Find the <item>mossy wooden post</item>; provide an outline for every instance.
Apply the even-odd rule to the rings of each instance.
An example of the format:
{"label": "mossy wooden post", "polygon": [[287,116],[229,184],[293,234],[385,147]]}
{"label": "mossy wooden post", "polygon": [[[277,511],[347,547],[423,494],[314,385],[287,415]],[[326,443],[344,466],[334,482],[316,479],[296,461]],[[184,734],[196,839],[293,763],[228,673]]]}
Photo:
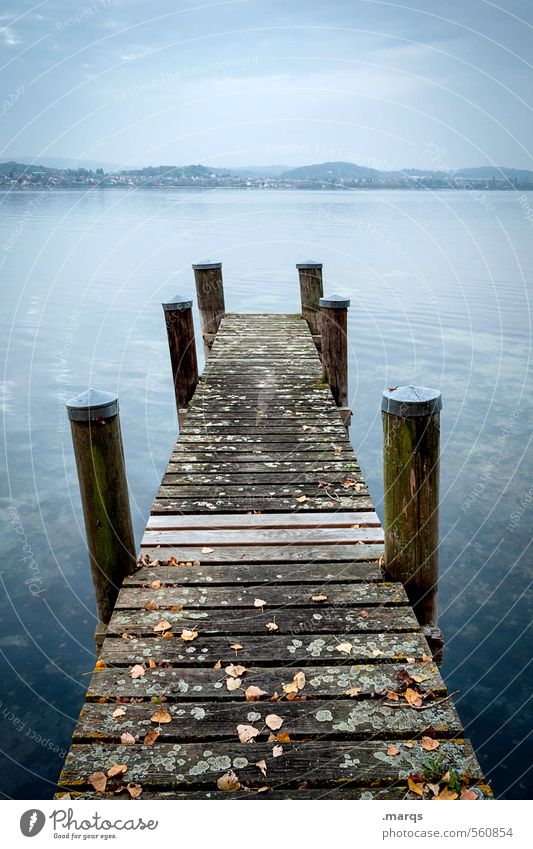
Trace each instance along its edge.
{"label": "mossy wooden post", "polygon": [[222,262],[206,262],[193,265],[201,325],[205,356],[208,356],[221,321],[225,314],[225,308],[222,271]]}
{"label": "mossy wooden post", "polygon": [[320,299],[323,295],[322,263],[307,261],[296,265],[299,275],[302,317],[307,321],[308,325],[318,347],[320,332],[320,320],[319,305]]}
{"label": "mossy wooden post", "polygon": [[351,412],[348,407],[348,352],[347,329],[347,314],[350,303],[349,299],[338,295],[327,296],[319,299],[320,313],[321,355],[325,373],[325,378],[329,384],[334,399],[340,410],[344,423],[348,427],[351,417]]}
{"label": "mossy wooden post", "polygon": [[[118,397],[114,394],[90,389],[68,401],[66,405],[70,422],[84,516],[88,548],[95,591],[98,615],[101,623],[106,626],[110,620],[116,598],[124,577],[134,572],[136,568],[135,544],[131,518],[118,406]],[[97,628],[95,636],[98,645],[102,629]]]}
{"label": "mossy wooden post", "polygon": [[177,412],[180,425],[183,421],[187,406],[193,395],[198,382],[198,369],[192,310],[192,300],[177,294],[171,302],[162,304],[165,317],[173,379]]}
{"label": "mossy wooden post", "polygon": [[439,391],[424,387],[411,385],[384,391],[381,405],[384,437],[384,506],[385,568],[389,578],[402,582],[421,625],[426,627],[428,636],[435,635],[437,620],[438,547],[439,543],[439,456],[441,395]]}

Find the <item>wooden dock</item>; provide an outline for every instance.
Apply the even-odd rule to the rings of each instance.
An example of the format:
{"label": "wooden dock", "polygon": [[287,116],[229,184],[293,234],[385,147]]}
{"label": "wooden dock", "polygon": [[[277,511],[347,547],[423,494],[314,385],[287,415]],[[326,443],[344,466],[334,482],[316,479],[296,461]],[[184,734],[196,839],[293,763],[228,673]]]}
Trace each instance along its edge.
{"label": "wooden dock", "polygon": [[295,315],[227,314],[220,325],[201,380],[189,406],[142,539],[138,571],[124,579],[60,780],[58,797],[67,792],[72,798],[249,799],[354,799],[481,798],[490,795],[474,753],[402,585],[384,580],[383,531],[333,397],[324,380],[322,364],[306,321]]}

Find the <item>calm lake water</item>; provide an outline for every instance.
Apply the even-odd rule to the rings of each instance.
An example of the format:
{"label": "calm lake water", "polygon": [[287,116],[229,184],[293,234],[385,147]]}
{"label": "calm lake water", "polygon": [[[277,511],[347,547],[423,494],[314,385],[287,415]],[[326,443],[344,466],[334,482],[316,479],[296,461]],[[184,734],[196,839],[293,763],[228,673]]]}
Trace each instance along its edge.
{"label": "calm lake water", "polygon": [[533,258],[533,194],[379,191],[365,192],[129,192],[96,191],[0,194],[0,254],[3,308],[1,318],[3,441],[1,576],[3,592],[0,639],[2,790],[4,797],[50,798],[93,669],[95,612],[65,400],[88,386],[119,392],[136,537],[138,542],[177,430],[161,303],[177,293],[194,293],[191,263],[207,258],[223,261],[227,309],[249,311],[298,311],[299,295],[295,263],[308,258],[323,261],[326,291],[350,295],[350,400],[355,412],[350,436],[382,517],[380,396],[383,387],[414,381],[441,388],[443,396],[440,621],[447,642],[443,672],[469,736],[497,795],[510,798],[531,797],[530,691],[531,551],[533,500],[530,441],[533,404],[530,377]]}

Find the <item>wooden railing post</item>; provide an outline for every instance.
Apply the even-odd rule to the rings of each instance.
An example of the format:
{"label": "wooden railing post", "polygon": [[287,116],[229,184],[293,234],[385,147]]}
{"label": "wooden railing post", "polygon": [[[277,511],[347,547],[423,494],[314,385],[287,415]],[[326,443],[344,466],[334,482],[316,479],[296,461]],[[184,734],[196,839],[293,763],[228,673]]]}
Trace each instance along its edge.
{"label": "wooden railing post", "polygon": [[193,265],[201,325],[205,356],[208,356],[221,321],[225,314],[225,308],[222,271],[222,262],[206,262]]}
{"label": "wooden railing post", "polygon": [[84,516],[87,540],[99,619],[105,626],[109,622],[123,578],[136,570],[136,555],[129,500],[119,415],[118,398],[115,394],[90,389],[68,401],[66,405],[70,423]]}
{"label": "wooden railing post", "polygon": [[319,305],[320,299],[323,295],[322,263],[307,261],[296,265],[299,275],[302,317],[307,320],[311,333],[315,339],[316,344],[320,334]]}
{"label": "wooden railing post", "polygon": [[429,637],[437,622],[438,551],[439,539],[439,456],[441,395],[439,391],[420,386],[410,385],[384,391],[381,405],[384,437],[384,504],[385,570],[392,580],[402,581],[420,624],[427,627]]}
{"label": "wooden railing post", "polygon": [[329,297],[321,297],[319,302],[320,315],[321,354],[325,372],[325,377],[328,382],[336,404],[340,409],[345,424],[348,428],[351,418],[351,412],[348,407],[348,353],[347,330],[347,314],[350,303],[349,299],[342,296],[333,295]]}
{"label": "wooden railing post", "polygon": [[162,304],[165,317],[173,379],[178,420],[181,426],[187,406],[193,395],[198,382],[198,369],[191,300],[177,294],[171,302]]}

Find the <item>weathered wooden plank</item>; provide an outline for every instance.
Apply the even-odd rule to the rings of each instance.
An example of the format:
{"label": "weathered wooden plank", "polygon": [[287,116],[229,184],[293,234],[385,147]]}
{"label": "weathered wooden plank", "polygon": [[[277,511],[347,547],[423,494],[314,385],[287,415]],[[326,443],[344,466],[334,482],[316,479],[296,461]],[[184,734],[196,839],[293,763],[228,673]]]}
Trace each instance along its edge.
{"label": "weathered wooden plank", "polygon": [[219,546],[212,552],[202,552],[201,547],[187,546],[167,547],[163,550],[147,546],[142,546],[142,553],[148,555],[152,561],[163,555],[165,560],[173,556],[182,562],[199,560],[204,563],[209,562],[284,562],[346,561],[350,563],[368,560],[378,560],[383,554],[383,545],[363,543],[355,545],[293,546],[270,546],[259,548],[252,546]]}
{"label": "weathered wooden plank", "polygon": [[[128,639],[112,635],[106,639],[102,649],[101,660],[109,664],[123,666],[149,662],[150,658],[159,663],[165,661],[175,666],[196,667],[211,666],[219,661],[261,665],[307,668],[310,663],[340,664],[335,668],[346,671],[349,664],[368,663],[374,664],[363,676],[368,681],[384,667],[383,674],[389,676],[383,686],[390,688],[399,668],[396,663],[417,663],[431,656],[426,639],[418,632],[363,634],[349,633],[342,636],[351,646],[350,655],[337,651],[338,642],[334,637],[321,634],[280,635],[276,633],[265,636],[244,635],[232,638],[211,636],[205,639],[201,634],[191,645],[179,640],[167,640],[153,634],[143,638],[132,636]],[[162,680],[161,674],[155,675],[148,669],[143,679],[146,685]],[[345,690],[320,691],[322,695],[341,695]],[[122,695],[127,695],[130,680],[123,679]],[[243,646],[238,651],[231,649],[230,645],[239,643]],[[394,663],[390,670],[386,665],[389,661]],[[415,667],[408,666],[409,670],[416,674]],[[380,691],[382,677],[376,687]],[[308,677],[313,677],[314,672],[310,671]],[[202,683],[200,676],[195,683]],[[218,677],[207,680],[219,681]],[[364,685],[361,692],[367,692]]]}
{"label": "weathered wooden plank", "polygon": [[[282,791],[274,791],[269,788],[243,788],[235,792],[223,792],[215,788],[211,790],[201,790],[189,789],[185,791],[143,790],[141,798],[145,800],[172,801],[182,800],[199,801],[215,800],[219,801],[237,800],[241,801],[276,800],[296,800],[300,801],[321,800],[366,800],[397,801],[407,798],[416,799],[415,794],[410,792],[406,784],[401,782],[388,787],[372,787],[352,788],[348,781],[341,789],[333,786],[316,789],[289,788]],[[62,792],[56,794],[55,799],[89,800],[94,801],[117,799],[114,793],[97,793],[93,791],[72,791],[69,795]],[[125,798],[128,792],[124,790],[120,798]],[[484,798],[481,792],[480,798]]]}
{"label": "weathered wooden plank", "polygon": [[201,443],[205,447],[225,444],[234,445],[271,445],[270,450],[277,450],[277,443],[285,444],[289,443],[300,450],[300,445],[329,445],[333,444],[349,449],[350,445],[346,437],[346,433],[338,434],[334,439],[328,434],[316,433],[310,434],[297,432],[289,437],[285,434],[276,434],[268,430],[264,432],[247,434],[221,433],[203,433],[200,428],[198,433],[181,432],[180,437],[181,445]]}
{"label": "weathered wooden plank", "polygon": [[[281,484],[261,484],[255,483],[247,485],[230,483],[210,484],[205,486],[188,484],[178,485],[162,485],[158,492],[158,498],[178,498],[182,499],[191,498],[197,499],[201,496],[207,499],[215,499],[224,496],[232,497],[242,495],[249,499],[260,498],[267,499],[279,497],[284,498],[292,497],[294,501],[303,495],[310,500],[314,497],[317,491],[326,490],[332,500],[336,501],[335,496],[347,491],[344,486],[335,482],[326,487],[318,487],[318,480],[316,484],[297,483],[293,485]],[[367,495],[368,491],[366,485],[357,482],[355,489],[358,494]]]}
{"label": "weathered wooden plank", "polygon": [[[199,608],[204,609],[221,607],[252,608],[260,590],[262,596],[268,596],[268,604],[278,606],[303,606],[308,607],[315,604],[317,611],[334,607],[358,605],[365,605],[369,608],[376,605],[409,604],[403,585],[396,583],[353,584],[325,582],[321,584],[313,584],[302,588],[298,586],[281,584],[269,586],[232,587],[173,587],[155,588],[123,587],[119,592],[115,609],[143,609],[149,603],[156,604],[161,611],[180,605],[185,609]],[[326,600],[319,602],[313,602],[313,597],[321,597],[326,594]]]}
{"label": "weathered wooden plank", "polygon": [[363,480],[359,467],[354,463],[344,460],[323,461],[319,463],[307,460],[296,463],[292,459],[286,460],[268,461],[258,456],[252,463],[240,462],[236,468],[235,463],[212,462],[204,464],[190,463],[185,459],[175,462],[171,461],[167,466],[165,476],[173,474],[184,476],[188,471],[196,474],[223,475],[228,474],[233,475],[238,474],[269,475],[282,472],[293,477],[287,479],[297,481],[306,473],[315,481],[335,479],[340,482],[345,479],[352,481],[362,482]]}
{"label": "weathered wooden plank", "polygon": [[254,545],[268,546],[273,545],[309,545],[318,546],[336,544],[355,544],[360,541],[374,543],[383,542],[383,531],[381,527],[365,528],[321,528],[287,529],[283,528],[273,529],[260,529],[182,530],[147,530],[142,539],[142,546],[165,546],[200,545],[205,547],[222,545],[227,546],[237,545],[241,546]]}
{"label": "weathered wooden plank", "polygon": [[[319,613],[315,606],[311,609],[298,607],[290,608],[270,608],[263,613],[258,609],[252,608],[248,611],[233,609],[222,609],[165,611],[163,617],[160,611],[115,609],[109,624],[109,630],[119,634],[126,632],[138,634],[151,634],[162,619],[170,623],[175,640],[179,640],[182,629],[196,629],[202,636],[202,643],[195,641],[195,645],[204,647],[209,635],[263,634],[268,635],[267,623],[275,622],[280,634],[336,633],[340,635],[350,632],[379,633],[385,631],[417,631],[419,626],[410,607],[395,606],[387,607],[368,607],[366,619],[362,617],[358,608],[354,606],[348,609],[324,609]],[[339,636],[339,642],[345,639]]]}
{"label": "weathered wooden plank", "polygon": [[152,703],[123,704],[124,716],[113,718],[113,706],[106,704],[85,704],[73,734],[74,743],[88,742],[95,738],[102,741],[120,743],[120,737],[126,730],[141,741],[146,733],[155,729],[159,732],[158,744],[174,741],[192,742],[214,740],[237,740],[237,724],[251,724],[258,729],[264,728],[266,715],[274,713],[283,719],[283,729],[293,741],[311,736],[321,738],[359,738],[371,735],[374,739],[385,738],[412,739],[422,736],[431,725],[440,739],[461,736],[462,728],[456,709],[449,701],[427,707],[423,712],[409,707],[390,709],[383,700],[371,699],[359,700],[343,699],[303,701],[253,702],[235,700],[219,702],[197,701],[188,704],[165,702],[164,709],[171,717],[171,721],[160,725],[150,721],[156,708]]}
{"label": "weathered wooden plank", "polygon": [[147,530],[168,530],[240,528],[255,528],[259,529],[276,528],[346,528],[354,525],[367,526],[380,526],[380,520],[375,512],[339,512],[335,514],[305,514],[301,513],[246,515],[235,516],[234,514],[210,516],[149,516],[147,523]]}
{"label": "weathered wooden plank", "polygon": [[300,585],[342,580],[343,584],[349,585],[353,582],[373,582],[383,579],[383,570],[378,561],[345,562],[277,563],[243,563],[233,564],[228,562],[216,563],[202,563],[198,566],[191,568],[193,561],[188,561],[191,565],[185,567],[150,565],[141,568],[130,576],[126,576],[123,586],[146,586],[154,581],[158,581],[167,586],[180,585],[242,585],[253,584],[259,586],[263,584],[275,585],[279,583]]}
{"label": "weathered wooden plank", "polygon": [[302,505],[296,502],[294,498],[288,498],[279,495],[275,498],[257,497],[253,498],[245,495],[217,497],[207,500],[201,497],[193,498],[166,498],[158,495],[152,507],[152,514],[163,513],[209,513],[217,511],[224,513],[232,512],[240,513],[251,511],[286,512],[291,509],[297,511],[301,510],[322,512],[329,510],[336,512],[339,508],[348,510],[369,509],[374,509],[374,504],[369,496],[356,497],[352,496],[339,497],[339,499],[329,499],[325,497],[310,498]]}
{"label": "weathered wooden plank", "polygon": [[[410,746],[404,741],[363,740],[344,743],[333,741],[307,741],[283,745],[283,755],[274,759],[272,755],[272,744],[260,742],[251,746],[232,742],[213,742],[207,751],[205,744],[161,744],[154,747],[140,745],[128,746],[108,744],[75,744],[69,752],[60,780],[62,787],[87,787],[89,775],[96,771],[105,771],[117,763],[126,764],[128,781],[155,788],[169,788],[189,785],[215,787],[217,778],[232,767],[237,771],[240,781],[251,786],[298,785],[303,779],[310,785],[350,782],[363,786],[374,783],[391,784],[413,773],[432,780],[433,772],[421,744]],[[438,750],[443,771],[452,770],[459,776],[468,775],[475,780],[483,778],[469,740],[442,741]],[[266,780],[254,763],[265,758],[267,765]],[[395,757],[385,754],[389,743],[393,741],[400,751]]]}

